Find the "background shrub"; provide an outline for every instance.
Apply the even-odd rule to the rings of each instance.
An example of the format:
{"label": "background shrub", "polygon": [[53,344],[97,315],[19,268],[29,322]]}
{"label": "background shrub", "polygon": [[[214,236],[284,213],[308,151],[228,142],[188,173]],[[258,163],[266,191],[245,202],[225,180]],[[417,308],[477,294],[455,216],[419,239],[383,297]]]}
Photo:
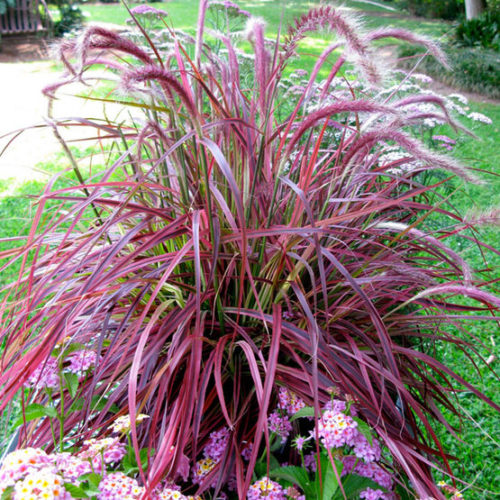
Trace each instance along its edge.
{"label": "background shrub", "polygon": [[479,17],[474,19],[462,21],[457,27],[455,31],[455,37],[459,45],[470,47],[480,46],[484,48],[491,49],[499,51],[500,47],[500,10],[491,10],[484,13]]}
{"label": "background shrub", "polygon": [[399,6],[408,10],[413,15],[431,18],[439,18],[449,20],[453,20],[464,16],[464,4],[463,0],[441,0],[437,1],[433,0],[396,0],[398,5]]}
{"label": "background shrub", "polygon": [[[451,67],[448,71],[431,57],[425,57],[419,65],[420,70],[451,86],[467,91],[476,92],[496,98],[500,98],[500,56],[498,52],[484,49],[459,47],[448,45],[444,48]],[[424,54],[418,47],[405,44],[399,48],[399,56],[404,59],[399,63],[404,67],[409,68],[413,67],[417,59]]]}
{"label": "background shrub", "polygon": [[[428,18],[439,18],[449,20],[458,20],[465,17],[465,0],[391,0],[394,4],[401,8],[407,9],[411,14]],[[500,0],[487,0],[486,5],[487,9],[492,12],[498,11],[500,7]]]}
{"label": "background shrub", "polygon": [[84,16],[80,8],[77,4],[64,2],[58,5],[60,17],[54,24],[54,36],[61,37],[70,32],[81,27],[84,20]]}

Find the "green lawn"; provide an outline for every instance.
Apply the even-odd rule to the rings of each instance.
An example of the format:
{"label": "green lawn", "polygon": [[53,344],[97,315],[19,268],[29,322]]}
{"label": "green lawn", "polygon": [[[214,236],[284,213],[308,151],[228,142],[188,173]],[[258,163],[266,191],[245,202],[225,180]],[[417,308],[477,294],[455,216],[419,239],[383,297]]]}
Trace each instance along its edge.
{"label": "green lawn", "polygon": [[[477,426],[468,424],[460,431],[461,442],[444,436],[449,451],[458,457],[456,471],[465,481],[473,482],[476,487],[488,489],[490,493],[471,492],[465,496],[471,499],[488,499],[496,497],[495,492],[500,492],[500,481],[498,472],[500,461],[500,446],[494,439],[497,434],[497,415],[486,405],[481,403],[469,393],[464,393],[458,398],[464,410],[464,416],[468,413],[477,421]],[[472,208],[485,209],[493,205],[500,206],[500,188],[498,160],[500,156],[500,142],[498,138],[500,123],[500,105],[470,103],[470,110],[481,112],[491,117],[494,122],[492,126],[480,125],[474,129],[478,139],[461,135],[453,154],[465,164],[484,171],[481,175],[486,182],[483,186],[465,185],[450,200],[460,214]],[[41,191],[41,183],[27,183],[11,193],[7,181],[0,185],[0,217],[4,222],[0,227],[0,237],[8,237],[26,232],[29,228],[32,202],[26,197]],[[403,19],[399,13],[394,14],[371,4],[350,0],[342,2],[346,7],[373,13],[365,18],[366,27],[374,27],[391,25],[418,31],[437,38],[449,30],[449,25],[442,21]],[[254,14],[264,17],[268,22],[268,36],[275,36],[281,19],[286,23],[301,13],[314,3],[296,0],[290,1],[254,1],[239,1],[240,6]],[[489,397],[498,399],[495,389],[498,385],[496,378],[485,366],[481,367],[479,375],[456,351],[447,348],[441,352],[442,359],[461,375],[484,391]],[[155,7],[168,11],[172,24],[177,28],[193,32],[197,17],[198,0],[174,0],[168,3],[154,3]],[[500,266],[500,259],[486,252],[487,263],[474,245],[457,242],[453,244],[474,268],[486,269],[485,276],[497,277]],[[90,4],[82,6],[89,20],[123,24],[127,18],[126,10],[119,4]],[[469,330],[488,347],[492,347],[491,338],[498,334],[498,326],[491,322],[474,323]],[[484,240],[494,248],[500,248],[500,232],[492,228],[482,228],[480,232]],[[324,42],[303,44],[299,50],[312,55],[305,69],[312,67],[314,56],[319,54],[324,46]],[[62,157],[57,157],[47,169],[56,171],[67,165]],[[0,282],[3,286],[13,277],[12,270],[1,275]],[[480,347],[480,355],[489,357],[488,349]],[[0,249],[4,249],[13,243],[3,243]],[[324,38],[319,36],[312,39],[318,41]],[[458,425],[458,420],[449,418]],[[66,182],[71,182],[71,177]]]}
{"label": "green lawn", "polygon": [[[328,5],[339,5],[353,12],[363,12],[377,14],[365,19],[366,26],[372,28],[389,25],[417,30],[422,33],[437,37],[449,29],[449,24],[441,21],[414,19],[401,19],[401,12],[395,12],[367,3],[350,0],[348,1],[331,1]],[[309,2],[301,0],[262,0],[246,1],[242,0],[237,3],[241,8],[250,12],[254,15],[263,17],[268,23],[268,34],[275,34],[282,18],[284,25],[305,12],[308,8],[319,4],[319,2]],[[194,32],[194,27],[197,20],[198,10],[198,0],[173,0],[169,2],[157,2],[154,6],[167,11],[173,25],[178,29]],[[85,4],[82,9],[88,16],[89,21],[97,21],[118,24],[124,24],[128,17],[125,9],[119,4],[94,4]],[[130,8],[138,4],[130,3]]]}

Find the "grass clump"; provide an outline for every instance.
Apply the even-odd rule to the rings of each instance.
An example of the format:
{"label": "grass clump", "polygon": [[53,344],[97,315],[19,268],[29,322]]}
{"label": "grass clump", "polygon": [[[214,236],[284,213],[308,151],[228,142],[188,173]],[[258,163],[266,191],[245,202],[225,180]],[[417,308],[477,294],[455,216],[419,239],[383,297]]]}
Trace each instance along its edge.
{"label": "grass clump", "polygon": [[[390,90],[381,89],[385,74],[376,63],[372,43],[390,37],[422,44],[442,62],[440,47],[417,35],[395,28],[365,32],[354,17],[330,6],[315,7],[293,21],[280,40],[266,38],[264,21],[250,17],[238,40],[223,27],[205,33],[209,2],[201,1],[195,38],[164,23],[163,33],[150,33],[140,26],[144,8],[131,10],[140,28],[134,40],[95,26],[59,47],[67,74],[45,91],[52,98],[63,86],[86,78],[87,70],[98,64],[120,80],[119,95],[106,98],[127,107],[133,118],[124,122],[77,120],[116,140],[120,150],[104,168],[72,186],[47,185],[37,204],[32,227],[24,245],[11,251],[12,262],[22,260],[19,276],[3,306],[1,337],[5,347],[0,374],[0,409],[4,409],[28,388],[22,403],[29,408],[47,405],[59,421],[59,439],[55,439],[51,419],[25,420],[20,429],[20,445],[75,451],[108,436],[117,411],[134,423],[139,412],[151,417],[130,431],[130,473],[147,493],[175,481],[186,494],[226,495],[242,498],[270,484],[262,474],[286,481],[275,490],[290,486],[281,467],[285,461],[298,478],[305,459],[286,441],[283,409],[300,401],[313,419],[294,428],[312,432],[315,442],[312,460],[319,469],[315,489],[306,478],[296,482],[312,500],[322,488],[322,470],[340,492],[360,490],[349,473],[343,480],[340,471],[356,469],[362,457],[365,474],[376,458],[383,480],[362,484],[381,488],[378,498],[393,486],[408,495],[444,497],[430,466],[459,485],[435,428],[453,433],[443,413],[461,417],[455,398],[462,386],[496,410],[498,406],[435,355],[443,345],[466,356],[477,351],[473,340],[459,326],[458,311],[486,320],[499,314],[500,302],[486,287],[485,280],[447,242],[468,238],[468,220],[449,205],[439,189],[450,179],[479,182],[476,173],[448,156],[434,152],[414,136],[427,119],[458,128],[443,98],[424,92],[400,94],[402,83]],[[300,57],[299,47],[311,34],[326,29],[333,33],[311,69],[286,73],[289,62]],[[84,348],[95,367],[78,378],[65,354]],[[63,372],[66,381],[58,386],[44,369]],[[252,49],[251,55],[241,53],[236,43],[244,40]],[[166,13],[151,7],[146,9],[164,22]],[[341,421],[341,438],[327,430]],[[345,79],[340,72],[348,62],[353,69]],[[92,405],[95,398],[104,402],[97,412]],[[50,393],[38,385],[50,379]]]}

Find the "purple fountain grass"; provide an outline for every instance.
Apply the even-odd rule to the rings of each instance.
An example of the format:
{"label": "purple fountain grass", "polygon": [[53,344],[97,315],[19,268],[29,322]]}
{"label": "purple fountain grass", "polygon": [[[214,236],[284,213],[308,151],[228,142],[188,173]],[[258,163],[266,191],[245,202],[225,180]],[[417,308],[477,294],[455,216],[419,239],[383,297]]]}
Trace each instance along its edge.
{"label": "purple fountain grass", "polygon": [[[312,80],[304,92],[320,100],[318,111],[308,112],[305,94],[288,103],[279,93],[279,79],[300,38],[323,26],[337,32],[347,48],[332,67],[336,75],[352,52],[369,61],[369,41],[392,35],[423,42],[440,58],[442,52],[428,41],[395,29],[362,34],[355,23],[333,7],[323,7],[300,18],[273,54],[264,44],[262,25],[254,23],[255,89],[245,88],[230,39],[222,38],[229,58],[211,52],[199,31],[192,58],[178,39],[172,56],[159,61],[122,36],[93,27],[76,42],[65,42],[61,52],[69,71],[62,84],[81,78],[95,60],[91,50],[100,49],[99,61],[108,61],[132,97],[131,112],[142,113],[142,128],[109,123],[105,126],[128,145],[113,164],[81,185],[58,189],[49,184],[39,198],[32,228],[25,244],[9,254],[24,265],[3,306],[0,409],[5,409],[63,339],[84,344],[96,354],[95,370],[77,389],[84,406],[65,419],[65,431],[76,444],[95,434],[105,435],[114,417],[111,407],[152,417],[130,433],[136,452],[147,446],[152,459],[138,468],[149,489],[185,470],[186,456],[195,464],[212,431],[229,430],[215,468],[197,485],[202,493],[215,481],[217,491],[234,475],[240,499],[248,490],[256,460],[269,443],[267,419],[282,385],[319,411],[334,386],[354,400],[361,416],[371,425],[393,458],[385,467],[408,477],[418,496],[444,498],[432,478],[432,466],[452,476],[450,458],[434,431],[437,422],[450,428],[439,407],[460,415],[454,404],[455,384],[462,384],[498,410],[498,406],[421,348],[422,343],[448,342],[470,356],[474,343],[451,335],[446,327],[459,324],[458,310],[499,321],[500,304],[458,254],[449,249],[445,241],[466,231],[468,222],[442,204],[434,206],[427,201],[444,181],[425,186],[418,174],[440,168],[475,182],[476,176],[448,156],[431,152],[402,128],[414,123],[400,111],[408,104],[425,101],[443,106],[433,95],[393,101],[337,93],[327,85],[314,94]],[[51,447],[50,424],[43,422],[21,427],[20,444]],[[398,172],[381,158],[387,143],[398,143],[408,155],[397,161]],[[431,231],[424,222],[436,212],[448,223]],[[459,294],[478,300],[478,306],[458,306],[452,299]],[[68,407],[74,399],[67,389],[54,394]],[[253,443],[248,465],[241,458],[245,443]],[[92,397],[106,401],[99,412],[92,408]],[[43,402],[43,395],[32,391],[27,402]],[[200,29],[204,25],[206,2],[200,2]],[[127,54],[127,62],[111,59],[111,54]],[[49,203],[60,207],[46,219]],[[75,66],[69,63],[71,53],[79,58]],[[443,108],[442,120],[451,121]]]}

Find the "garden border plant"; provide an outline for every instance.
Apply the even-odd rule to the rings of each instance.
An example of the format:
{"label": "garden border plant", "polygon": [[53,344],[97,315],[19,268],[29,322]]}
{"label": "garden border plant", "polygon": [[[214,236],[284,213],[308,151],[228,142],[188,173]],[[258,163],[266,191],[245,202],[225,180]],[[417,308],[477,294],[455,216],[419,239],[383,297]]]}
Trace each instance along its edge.
{"label": "garden border plant", "polygon": [[[3,301],[0,410],[20,396],[23,416],[18,444],[27,449],[22,471],[9,462],[0,470],[3,490],[12,495],[50,471],[50,486],[89,497],[114,498],[126,492],[134,498],[174,498],[182,493],[276,498],[297,497],[347,498],[353,482],[366,481],[354,491],[363,498],[392,498],[391,486],[402,496],[457,498],[457,481],[433,427],[439,423],[452,432],[439,408],[458,414],[453,400],[460,384],[498,410],[498,406],[432,356],[432,344],[448,341],[470,359],[475,343],[450,335],[446,325],[460,326],[460,312],[497,322],[500,302],[458,254],[446,246],[446,238],[469,237],[466,219],[449,208],[436,189],[455,175],[477,183],[476,174],[449,157],[428,150],[409,132],[426,120],[438,120],[462,128],[450,115],[443,99],[430,93],[402,97],[377,91],[385,75],[374,59],[370,43],[389,36],[421,44],[445,64],[441,49],[425,38],[395,28],[364,32],[353,18],[331,7],[315,8],[297,20],[279,41],[265,39],[263,20],[250,19],[244,35],[253,48],[251,72],[231,33],[204,30],[207,11],[228,5],[202,0],[196,41],[172,29],[163,11],[147,10],[164,20],[163,49],[132,14],[143,40],[142,45],[96,26],[60,45],[60,56],[67,70],[65,78],[45,90],[52,99],[60,87],[85,79],[87,70],[101,64],[121,79],[122,103],[143,118],[119,124],[104,120],[76,120],[73,125],[95,127],[99,135],[126,145],[118,160],[80,185],[56,190],[50,181],[39,200],[32,228],[23,247],[7,251],[11,263],[21,259],[22,271]],[[335,32],[339,38],[325,50],[303,85],[285,84],[284,71],[302,39],[321,28]],[[305,431],[314,445],[307,478],[280,465],[305,466],[300,450],[286,442],[292,429],[299,439]],[[128,448],[109,437],[110,424],[123,416],[130,429]],[[434,482],[432,468],[455,481],[444,489]],[[83,475],[59,465],[61,452]],[[358,79],[340,77],[347,63],[353,66]],[[435,213],[448,222],[437,228],[428,223]],[[458,304],[456,296],[473,298],[478,306]],[[317,82],[318,71],[331,66],[327,80]],[[58,200],[59,210],[46,212],[46,204]],[[428,175],[435,170],[448,173],[442,179]],[[135,426],[139,414],[150,416]],[[120,483],[120,494],[108,485]]]}

